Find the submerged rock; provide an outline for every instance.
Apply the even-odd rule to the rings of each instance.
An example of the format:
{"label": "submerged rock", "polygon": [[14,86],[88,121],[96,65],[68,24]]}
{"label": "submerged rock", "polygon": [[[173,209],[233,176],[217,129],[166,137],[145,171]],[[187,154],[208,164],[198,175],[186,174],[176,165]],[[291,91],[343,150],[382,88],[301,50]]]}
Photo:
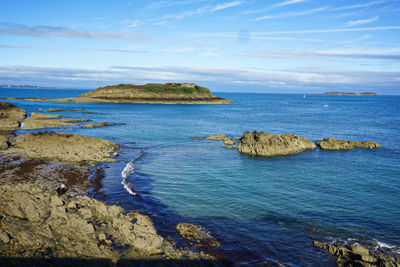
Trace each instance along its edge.
{"label": "submerged rock", "polygon": [[19,257],[40,258],[44,257],[69,258],[94,258],[108,259],[114,262],[120,259],[156,259],[161,261],[165,259],[204,259],[213,260],[214,258],[206,254],[180,250],[175,249],[172,244],[159,235],[154,227],[150,218],[135,211],[127,212],[117,206],[110,206],[86,196],[80,196],[74,197],[68,194],[58,197],[55,191],[39,184],[23,184],[14,186],[4,185],[0,187],[0,223],[1,229],[0,236],[0,256],[5,257]]}
{"label": "submerged rock", "polygon": [[119,125],[127,125],[124,123],[114,123],[102,122],[98,122],[100,123],[88,124],[81,126],[83,128],[88,128],[105,127]]}
{"label": "submerged rock", "polygon": [[357,142],[342,140],[336,140],[335,138],[331,137],[329,138],[325,138],[321,141],[317,141],[316,144],[317,145],[322,149],[331,150],[350,150],[354,148],[364,148],[369,149],[382,147],[381,145],[375,142]]}
{"label": "submerged rock", "polygon": [[41,108],[37,110],[42,111],[47,111],[51,112],[64,111],[82,111],[84,110],[79,108],[71,109],[55,108],[43,109]]}
{"label": "submerged rock", "polygon": [[205,228],[199,225],[190,224],[186,223],[181,223],[176,226],[177,230],[183,238],[194,241],[198,241],[194,243],[192,243],[192,246],[220,246],[220,243],[211,235],[209,233]]}
{"label": "submerged rock", "polygon": [[39,133],[27,134],[18,136],[16,145],[20,148],[23,148],[26,155],[32,158],[54,158],[61,161],[68,162],[82,162],[91,163],[101,161],[115,161],[110,156],[119,146],[118,144],[105,140],[93,137],[88,137],[79,135],[50,132],[37,132]]}
{"label": "submerged rock", "polygon": [[314,246],[320,248],[324,250],[336,258],[337,263],[339,267],[344,266],[361,266],[370,267],[374,266],[389,267],[396,267],[400,266],[400,259],[379,253],[375,253],[371,252],[367,249],[362,246],[358,245],[348,246],[341,246],[333,245],[328,243],[324,243],[316,241],[313,241]]}
{"label": "submerged rock", "polygon": [[37,119],[27,118],[29,119],[25,119],[24,123],[23,130],[44,129],[49,128],[56,128],[68,126],[77,126],[79,125],[75,122],[83,122],[90,121],[90,119],[77,119],[73,118],[57,119],[51,119],[45,120],[41,119]]}
{"label": "submerged rock", "polygon": [[239,152],[252,155],[259,156],[274,156],[295,154],[303,151],[309,149],[315,149],[316,145],[304,137],[302,137],[288,133],[280,135],[254,131],[252,133],[248,132],[244,132],[243,137],[239,139],[239,143],[238,148]]}
{"label": "submerged rock", "polygon": [[62,118],[65,116],[58,114],[49,114],[37,113],[33,112],[32,111],[30,119],[31,118],[32,119],[57,119]]}

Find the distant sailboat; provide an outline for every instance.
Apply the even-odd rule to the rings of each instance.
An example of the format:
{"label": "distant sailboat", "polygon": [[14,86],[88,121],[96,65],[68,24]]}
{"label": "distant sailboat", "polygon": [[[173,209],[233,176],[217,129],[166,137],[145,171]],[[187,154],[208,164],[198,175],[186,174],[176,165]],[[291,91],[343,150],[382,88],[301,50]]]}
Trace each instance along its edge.
{"label": "distant sailboat", "polygon": [[306,94],[305,95],[304,93],[303,98],[306,98]]}

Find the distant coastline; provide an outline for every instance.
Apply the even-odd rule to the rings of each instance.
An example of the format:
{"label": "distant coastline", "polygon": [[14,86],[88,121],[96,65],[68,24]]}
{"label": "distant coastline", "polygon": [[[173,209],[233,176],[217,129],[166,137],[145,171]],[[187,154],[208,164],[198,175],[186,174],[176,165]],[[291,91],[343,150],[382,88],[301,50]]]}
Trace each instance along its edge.
{"label": "distant coastline", "polygon": [[35,89],[58,89],[55,87],[48,87],[33,85],[12,85],[4,84],[0,84],[0,88],[18,88]]}
{"label": "distant coastline", "polygon": [[368,92],[354,93],[342,92],[336,91],[332,91],[334,92],[325,92],[321,94],[326,95],[345,95],[362,96],[378,96],[380,95],[374,92]]}

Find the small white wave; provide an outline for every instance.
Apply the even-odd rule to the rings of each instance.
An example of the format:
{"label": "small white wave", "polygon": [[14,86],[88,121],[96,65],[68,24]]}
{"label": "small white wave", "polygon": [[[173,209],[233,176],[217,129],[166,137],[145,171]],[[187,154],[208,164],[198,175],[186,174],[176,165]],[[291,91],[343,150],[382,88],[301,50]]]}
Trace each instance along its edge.
{"label": "small white wave", "polygon": [[137,195],[136,194],[133,189],[133,187],[126,179],[127,177],[135,172],[135,165],[133,161],[130,161],[124,168],[122,172],[121,173],[122,179],[121,183],[129,194],[133,195]]}

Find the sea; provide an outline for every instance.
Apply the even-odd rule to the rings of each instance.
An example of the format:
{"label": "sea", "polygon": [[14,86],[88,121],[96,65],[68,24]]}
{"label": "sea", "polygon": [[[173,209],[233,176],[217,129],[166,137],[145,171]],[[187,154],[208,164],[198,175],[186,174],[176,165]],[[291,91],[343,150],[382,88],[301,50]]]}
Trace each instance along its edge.
{"label": "sea", "polygon": [[[30,112],[37,112],[39,108],[80,108],[84,110],[57,112],[68,118],[89,118],[94,122],[125,123],[109,127],[87,129],[76,127],[57,128],[56,131],[97,137],[113,141],[122,145],[117,162],[99,164],[94,175],[101,175],[101,186],[91,190],[89,194],[108,203],[117,204],[128,210],[138,210],[151,217],[159,234],[176,241],[178,246],[186,246],[175,229],[177,223],[185,222],[203,225],[222,244],[209,252],[234,262],[237,266],[246,265],[253,266],[276,262],[289,266],[336,266],[334,260],[325,252],[313,246],[312,240],[343,244],[361,244],[371,249],[400,255],[400,96],[346,96],[302,94],[225,93],[213,94],[235,101],[233,105],[183,105],[31,102],[16,99],[6,100]],[[267,158],[244,155],[233,149],[226,149],[222,141],[196,140],[191,138],[223,133],[231,137],[241,137],[245,131],[257,130],[275,134],[292,133],[316,141],[328,137],[356,141],[376,141],[384,147],[376,149],[355,149],[348,151],[325,151],[318,149],[293,155]],[[31,98],[51,98],[72,97],[91,90],[70,90],[12,89],[0,89],[0,97]],[[18,134],[36,132],[19,130]]]}

